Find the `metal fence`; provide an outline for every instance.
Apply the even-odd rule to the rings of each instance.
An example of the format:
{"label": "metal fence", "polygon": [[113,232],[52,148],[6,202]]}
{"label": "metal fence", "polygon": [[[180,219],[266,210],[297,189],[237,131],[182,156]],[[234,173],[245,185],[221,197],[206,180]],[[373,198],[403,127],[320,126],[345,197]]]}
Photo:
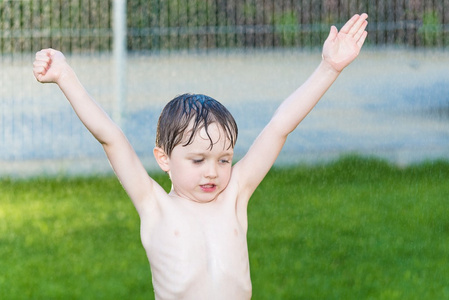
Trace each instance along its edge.
{"label": "metal fence", "polygon": [[[156,51],[170,49],[255,48],[301,47],[315,47],[320,45],[328,30],[329,24],[340,24],[357,12],[367,12],[370,16],[368,43],[378,45],[403,45],[417,47],[446,47],[449,43],[449,0],[384,0],[378,1],[358,0],[157,0],[127,0],[127,48],[131,51]],[[50,46],[69,52],[92,51],[111,51],[113,38],[112,24],[113,20],[113,0],[1,0],[0,5],[0,53],[14,53],[34,50],[43,46]]]}

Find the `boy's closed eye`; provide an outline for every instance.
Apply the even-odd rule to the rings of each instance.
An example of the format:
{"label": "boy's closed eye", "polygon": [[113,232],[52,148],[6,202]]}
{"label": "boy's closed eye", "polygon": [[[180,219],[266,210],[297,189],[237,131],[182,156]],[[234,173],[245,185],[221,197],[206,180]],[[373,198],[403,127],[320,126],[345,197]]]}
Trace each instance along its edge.
{"label": "boy's closed eye", "polygon": [[[204,158],[200,158],[202,159],[192,159],[193,164],[202,164],[200,163],[204,162]],[[218,162],[221,164],[227,164],[231,162],[229,159],[220,159]]]}

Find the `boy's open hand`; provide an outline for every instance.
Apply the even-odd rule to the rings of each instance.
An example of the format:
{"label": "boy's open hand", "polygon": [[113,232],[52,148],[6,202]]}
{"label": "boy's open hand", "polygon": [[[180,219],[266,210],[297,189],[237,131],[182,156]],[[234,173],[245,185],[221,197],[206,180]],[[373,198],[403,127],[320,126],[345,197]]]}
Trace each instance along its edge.
{"label": "boy's open hand", "polygon": [[39,82],[44,83],[57,83],[61,78],[67,64],[64,55],[59,51],[52,49],[44,49],[36,53],[35,60],[33,64],[33,72],[35,77]]}
{"label": "boy's open hand", "polygon": [[323,49],[323,59],[333,68],[337,71],[340,72],[356,58],[359,53],[361,48],[363,45],[367,35],[365,29],[368,23],[366,20],[368,15],[364,13],[361,15],[355,15],[343,26],[339,32],[335,26],[332,26],[329,35],[324,44]]}

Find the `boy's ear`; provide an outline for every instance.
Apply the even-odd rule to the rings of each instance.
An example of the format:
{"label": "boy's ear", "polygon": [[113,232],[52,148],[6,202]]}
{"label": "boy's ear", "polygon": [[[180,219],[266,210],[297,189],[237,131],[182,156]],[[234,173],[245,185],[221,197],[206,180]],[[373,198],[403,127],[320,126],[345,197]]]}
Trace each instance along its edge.
{"label": "boy's ear", "polygon": [[169,161],[170,159],[163,149],[159,147],[155,147],[153,151],[154,156],[157,162],[161,169],[165,172],[169,172],[170,168],[169,165]]}

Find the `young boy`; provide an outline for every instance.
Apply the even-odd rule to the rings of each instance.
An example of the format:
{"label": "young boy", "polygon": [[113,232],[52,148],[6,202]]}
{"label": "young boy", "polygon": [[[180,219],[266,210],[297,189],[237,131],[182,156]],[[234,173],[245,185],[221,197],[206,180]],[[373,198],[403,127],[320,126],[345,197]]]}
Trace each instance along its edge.
{"label": "young boy", "polygon": [[288,136],[311,110],[335,80],[343,69],[356,58],[366,38],[367,14],[353,16],[338,32],[335,26],[331,27],[330,33],[324,44],[321,63],[307,81],[282,103],[268,124],[257,138],[247,153],[239,162],[232,166],[233,150],[237,136],[237,127],[231,115],[221,104],[207,96],[186,94],[173,99],[164,109],[159,120],[154,155],[161,169],[169,174],[172,184],[171,191],[167,194],[147,173],[127,139],[121,131],[87,93],[66,61],[62,53],[48,48],[37,53],[33,69],[36,79],[41,83],[54,82],[59,86],[80,119],[102,146],[118,178],[134,204],[141,221],[141,239],[151,266],[155,294],[157,299],[250,299],[252,294],[246,236],[247,230],[247,207],[250,197],[274,163]]}

